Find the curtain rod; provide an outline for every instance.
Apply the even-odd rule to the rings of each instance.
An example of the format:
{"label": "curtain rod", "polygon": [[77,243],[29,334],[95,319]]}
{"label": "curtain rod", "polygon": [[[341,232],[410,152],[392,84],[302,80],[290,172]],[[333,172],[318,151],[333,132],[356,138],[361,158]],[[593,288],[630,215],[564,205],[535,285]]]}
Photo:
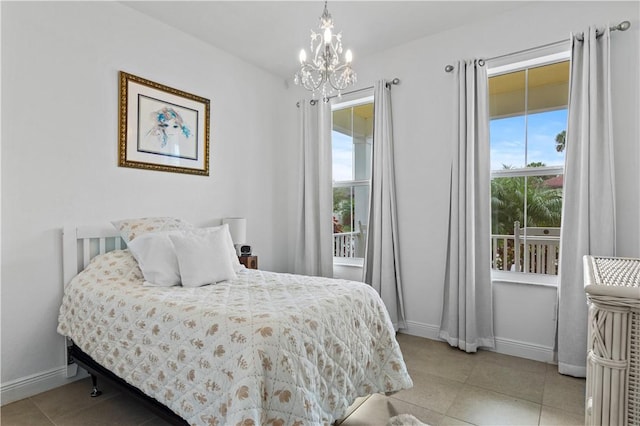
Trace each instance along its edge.
{"label": "curtain rod", "polygon": [[[375,86],[369,86],[363,88],[343,93],[339,95],[335,95],[324,98],[324,101],[327,102],[331,99],[339,96],[352,94],[367,90],[373,89]],[[400,79],[396,77],[390,81],[385,82],[387,88],[391,88],[392,85],[400,85]],[[313,99],[309,101],[311,105],[315,105],[318,101],[318,100]],[[300,106],[300,102],[297,102],[296,105],[298,107]]]}
{"label": "curtain rod", "polygon": [[[339,95],[335,95],[324,98],[325,102],[333,98],[343,95],[347,95],[360,92],[362,91],[369,90],[374,88],[374,86],[369,86],[367,87],[343,93]],[[399,78],[395,78],[390,81],[385,82],[387,88],[391,88],[392,85],[398,85],[400,84],[400,80]]]}
{"label": "curtain rod", "polygon": [[[481,67],[488,61],[499,59],[509,56],[530,52],[531,51],[549,47],[559,44],[567,42],[571,40],[569,39],[559,41],[532,48],[526,49],[519,51],[493,57],[486,59],[479,59],[478,62]],[[614,26],[609,27],[609,31],[625,31],[630,28],[631,24],[629,21],[624,21]],[[444,67],[445,72],[450,72],[454,70],[454,65],[449,64]],[[580,41],[583,41],[583,38],[576,38]],[[599,38],[602,34],[597,35]]]}

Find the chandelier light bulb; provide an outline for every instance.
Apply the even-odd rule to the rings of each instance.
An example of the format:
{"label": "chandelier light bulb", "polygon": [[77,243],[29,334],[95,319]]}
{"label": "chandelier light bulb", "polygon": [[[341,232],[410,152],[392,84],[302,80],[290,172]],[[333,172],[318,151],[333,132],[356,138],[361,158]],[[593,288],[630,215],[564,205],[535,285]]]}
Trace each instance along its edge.
{"label": "chandelier light bulb", "polygon": [[352,53],[350,49],[347,49],[346,53],[345,54],[345,60],[347,63],[351,63],[353,58],[353,57]]}
{"label": "chandelier light bulb", "polygon": [[306,58],[306,53],[305,49],[301,49],[300,53],[299,54],[299,59],[301,64],[305,64],[303,63],[305,62],[307,57]]}
{"label": "chandelier light bulb", "polygon": [[324,40],[325,44],[330,44],[332,39],[332,34],[330,28],[326,28],[324,32]]}

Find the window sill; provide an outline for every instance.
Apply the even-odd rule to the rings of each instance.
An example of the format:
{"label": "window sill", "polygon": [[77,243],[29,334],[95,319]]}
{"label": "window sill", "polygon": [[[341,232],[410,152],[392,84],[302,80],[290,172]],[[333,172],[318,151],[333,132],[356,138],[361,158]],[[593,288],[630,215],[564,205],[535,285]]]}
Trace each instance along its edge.
{"label": "window sill", "polygon": [[556,275],[536,274],[506,271],[499,271],[491,270],[491,279],[493,283],[498,282],[516,284],[541,286],[558,288],[558,276]]}
{"label": "window sill", "polygon": [[364,259],[362,258],[350,258],[334,257],[333,264],[335,266],[357,267],[362,268],[363,266]]}

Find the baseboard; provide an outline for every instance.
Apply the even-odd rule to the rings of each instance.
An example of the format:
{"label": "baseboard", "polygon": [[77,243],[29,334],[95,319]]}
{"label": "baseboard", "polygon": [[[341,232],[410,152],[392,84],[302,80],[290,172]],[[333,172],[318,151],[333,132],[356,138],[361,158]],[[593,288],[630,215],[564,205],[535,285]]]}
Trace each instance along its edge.
{"label": "baseboard", "polygon": [[67,377],[67,367],[63,366],[7,382],[0,385],[0,405],[4,405],[13,402],[36,395],[83,378],[88,377],[88,375],[84,370],[80,369],[75,377]]}
{"label": "baseboard", "polygon": [[[498,353],[515,356],[547,363],[554,363],[555,361],[553,348],[532,343],[519,341],[500,337],[496,337],[496,347],[494,351]],[[439,331],[439,326],[412,321],[406,321],[406,327],[399,330],[402,333],[420,337],[428,338],[434,340],[443,340],[438,337]]]}
{"label": "baseboard", "polygon": [[402,333],[420,337],[428,338],[434,340],[443,340],[438,338],[439,330],[439,326],[436,326],[428,324],[412,321],[406,321],[406,328],[401,328],[399,331]]}
{"label": "baseboard", "polygon": [[553,347],[549,347],[541,345],[504,338],[496,337],[496,345],[495,352],[547,363],[554,363],[555,360]]}

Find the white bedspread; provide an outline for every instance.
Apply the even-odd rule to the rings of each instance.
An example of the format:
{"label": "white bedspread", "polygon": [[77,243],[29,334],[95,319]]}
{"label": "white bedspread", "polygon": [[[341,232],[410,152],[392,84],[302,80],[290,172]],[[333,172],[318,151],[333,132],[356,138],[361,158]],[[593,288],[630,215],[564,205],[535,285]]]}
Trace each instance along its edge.
{"label": "white bedspread", "polygon": [[142,274],[128,250],[118,250],[96,257],[89,266],[66,286],[59,317],[58,332],[71,338],[87,354],[125,380],[161,402],[193,425],[311,425],[330,424],[343,414],[356,397],[378,392],[398,391],[412,387],[392,326],[380,297],[369,285],[349,281],[247,270],[239,272],[237,280],[198,288],[155,288],[143,286]]}

